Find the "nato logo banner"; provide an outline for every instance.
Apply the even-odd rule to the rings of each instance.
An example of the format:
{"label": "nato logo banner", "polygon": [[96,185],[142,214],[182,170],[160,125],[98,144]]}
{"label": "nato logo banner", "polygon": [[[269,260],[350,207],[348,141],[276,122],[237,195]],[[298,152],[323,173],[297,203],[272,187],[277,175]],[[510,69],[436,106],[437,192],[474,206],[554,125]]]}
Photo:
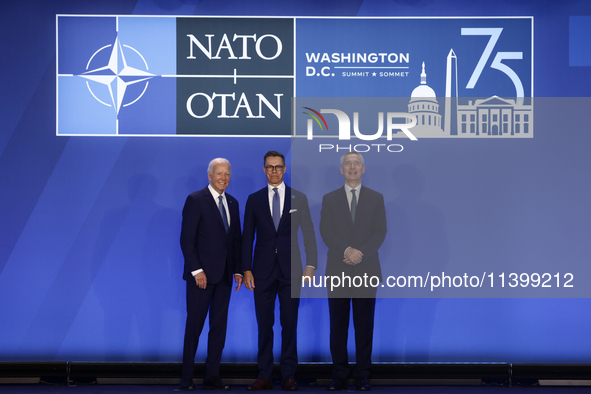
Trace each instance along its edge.
{"label": "nato logo banner", "polygon": [[290,101],[294,93],[294,54],[293,18],[179,18],[171,17],[81,16],[57,15],[57,135],[190,135],[223,136],[291,135]]}
{"label": "nato logo banner", "polygon": [[[533,19],[529,17],[471,18],[257,18],[134,16],[64,16],[57,16],[57,135],[187,135],[216,136],[337,136],[342,139],[354,132],[359,139],[394,138],[533,138]],[[336,108],[333,98],[359,98],[351,108]],[[355,105],[372,109],[374,113],[361,112]],[[293,106],[295,117],[292,125],[292,98],[298,96]]]}

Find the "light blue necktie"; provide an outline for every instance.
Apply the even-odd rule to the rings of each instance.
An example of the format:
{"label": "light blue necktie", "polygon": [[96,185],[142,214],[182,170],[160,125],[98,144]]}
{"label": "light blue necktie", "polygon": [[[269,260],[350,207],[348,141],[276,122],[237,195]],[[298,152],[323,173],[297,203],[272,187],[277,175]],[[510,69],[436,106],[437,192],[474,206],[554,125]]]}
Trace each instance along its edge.
{"label": "light blue necktie", "polygon": [[277,188],[273,188],[274,193],[273,200],[273,220],[276,231],[278,228],[281,216],[280,209],[280,202],[279,198],[278,189]]}
{"label": "light blue necktie", "polygon": [[228,220],[225,208],[223,202],[223,198],[221,195],[218,197],[219,201],[219,209],[224,225],[226,233],[227,232],[228,232],[229,225],[228,224]]}

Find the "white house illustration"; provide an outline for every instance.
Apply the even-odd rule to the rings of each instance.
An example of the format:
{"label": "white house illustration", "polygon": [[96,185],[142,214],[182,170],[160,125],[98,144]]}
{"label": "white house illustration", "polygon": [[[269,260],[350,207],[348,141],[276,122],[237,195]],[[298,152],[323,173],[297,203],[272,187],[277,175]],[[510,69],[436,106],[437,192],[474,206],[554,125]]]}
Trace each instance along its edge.
{"label": "white house illustration", "polygon": [[531,135],[531,106],[521,105],[516,104],[516,100],[510,99],[505,99],[495,96],[486,99],[471,101],[466,105],[458,105],[457,110],[457,124],[458,128],[457,132],[457,136],[513,136],[522,134],[525,138]]}
{"label": "white house illustration", "polygon": [[425,68],[425,64],[423,61],[420,84],[412,92],[408,106],[408,112],[416,117],[417,125],[410,130],[418,138],[444,138],[521,137],[533,137],[532,119],[533,115],[533,106],[523,104],[523,97],[508,99],[495,96],[484,99],[468,100],[467,104],[460,104],[458,92],[457,69],[457,57],[451,49],[447,58],[445,105],[445,116],[442,124],[442,117],[439,113],[439,104],[435,91],[427,85]]}

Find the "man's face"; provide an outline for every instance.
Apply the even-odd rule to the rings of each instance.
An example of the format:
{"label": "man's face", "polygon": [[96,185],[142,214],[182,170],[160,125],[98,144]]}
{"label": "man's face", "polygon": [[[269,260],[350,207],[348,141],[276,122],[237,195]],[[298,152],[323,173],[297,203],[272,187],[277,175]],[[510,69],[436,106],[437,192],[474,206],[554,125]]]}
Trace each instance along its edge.
{"label": "man's face", "polygon": [[211,185],[219,194],[222,194],[229,184],[231,176],[230,171],[230,166],[226,163],[216,163],[212,169],[212,173],[208,173],[208,177]]}
{"label": "man's face", "polygon": [[362,164],[359,155],[355,154],[347,154],[344,159],[343,164],[341,167],[341,172],[345,178],[345,182],[349,185],[354,187],[361,183],[362,174],[365,172],[365,168]]}
{"label": "man's face", "polygon": [[264,171],[265,171],[269,184],[273,186],[277,186],[283,182],[283,176],[286,170],[286,168],[282,158],[278,156],[270,156],[265,159]]}

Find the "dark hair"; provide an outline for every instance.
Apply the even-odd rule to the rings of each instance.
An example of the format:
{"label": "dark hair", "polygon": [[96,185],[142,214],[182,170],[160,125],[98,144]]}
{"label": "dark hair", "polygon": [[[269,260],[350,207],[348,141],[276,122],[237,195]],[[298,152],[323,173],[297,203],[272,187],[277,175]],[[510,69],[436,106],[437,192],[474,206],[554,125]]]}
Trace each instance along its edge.
{"label": "dark hair", "polygon": [[285,165],[285,158],[283,154],[279,152],[275,151],[269,151],[265,154],[264,159],[264,165],[266,162],[266,158],[271,157],[281,157],[284,165]]}

